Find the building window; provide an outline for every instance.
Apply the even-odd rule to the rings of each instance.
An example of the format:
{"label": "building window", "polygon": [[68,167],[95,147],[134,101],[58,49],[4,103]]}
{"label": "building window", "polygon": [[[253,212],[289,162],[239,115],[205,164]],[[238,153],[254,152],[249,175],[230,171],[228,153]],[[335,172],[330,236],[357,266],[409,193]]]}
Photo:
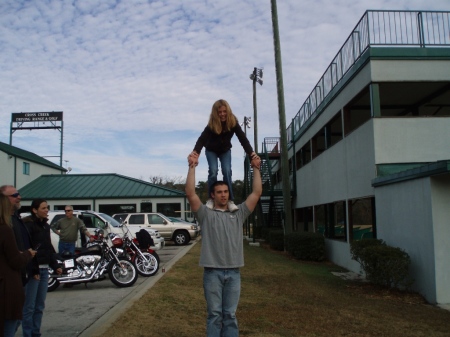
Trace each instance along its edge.
{"label": "building window", "polygon": [[315,228],[316,232],[322,233],[327,238],[341,240],[346,241],[346,230],[347,226],[345,201],[339,201],[337,202],[331,203],[315,206]]}
{"label": "building window", "polygon": [[141,205],[141,212],[152,212],[152,203],[150,202],[142,202]]}
{"label": "building window", "polygon": [[314,228],[313,227],[313,207],[305,207],[296,210],[296,214],[297,220],[295,224],[294,231],[309,232],[313,232]]}
{"label": "building window", "polygon": [[99,207],[99,211],[106,214],[110,215],[122,213],[132,213],[136,212],[136,204],[100,204]]}
{"label": "building window", "polygon": [[26,175],[30,175],[30,163],[24,162],[23,163],[23,174]]}
{"label": "building window", "polygon": [[181,203],[158,203],[157,206],[157,212],[162,214],[166,216],[177,217],[181,217]]}
{"label": "building window", "polygon": [[349,201],[349,226],[350,230],[351,240],[359,240],[365,238],[376,238],[375,213],[375,197],[368,197],[370,198],[353,199]]}

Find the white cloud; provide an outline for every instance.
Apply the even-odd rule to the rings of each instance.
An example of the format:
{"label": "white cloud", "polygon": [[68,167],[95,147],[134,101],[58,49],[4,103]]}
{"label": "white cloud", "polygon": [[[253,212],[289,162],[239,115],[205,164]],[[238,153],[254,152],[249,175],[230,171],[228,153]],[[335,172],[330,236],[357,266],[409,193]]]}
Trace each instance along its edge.
{"label": "white cloud", "polygon": [[[50,0],[45,2],[6,0],[0,6],[0,84],[2,91],[0,98],[0,140],[8,143],[11,112],[40,111],[64,111],[64,156],[75,173],[115,172],[137,178],[153,176],[184,176],[186,172],[186,158],[206,124],[213,102],[221,97],[228,100],[240,121],[253,115],[252,86],[249,76],[255,66],[264,68],[264,86],[257,86],[258,120],[258,148],[266,137],[279,137],[279,125],[270,1],[250,0],[207,1],[203,0],[179,1],[64,1]],[[449,10],[448,0],[437,0],[427,3],[417,0],[377,1],[377,8],[368,0],[356,2],[347,0],[309,2],[294,0],[278,1],[278,18],[280,34],[287,124],[291,121],[366,9],[395,9]],[[59,136],[57,131],[16,131],[13,136],[13,144],[42,155],[59,153]],[[242,146],[233,140],[233,170],[235,179],[243,179]],[[207,180],[207,166],[203,156],[197,174],[197,180]],[[253,127],[247,131],[251,144],[253,140]]]}

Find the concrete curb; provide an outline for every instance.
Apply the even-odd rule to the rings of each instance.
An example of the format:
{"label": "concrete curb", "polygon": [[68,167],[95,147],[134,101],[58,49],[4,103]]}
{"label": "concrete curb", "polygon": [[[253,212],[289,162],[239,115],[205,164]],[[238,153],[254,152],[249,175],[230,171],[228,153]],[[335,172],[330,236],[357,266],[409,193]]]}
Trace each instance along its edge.
{"label": "concrete curb", "polygon": [[81,337],[92,337],[99,336],[104,333],[121,314],[128,309],[150,289],[154,285],[166,274],[161,271],[164,267],[166,272],[193,247],[200,241],[196,240],[190,245],[185,247],[166,264],[161,266],[158,274],[154,277],[150,277],[115,305],[99,318],[91,325],[78,335]]}

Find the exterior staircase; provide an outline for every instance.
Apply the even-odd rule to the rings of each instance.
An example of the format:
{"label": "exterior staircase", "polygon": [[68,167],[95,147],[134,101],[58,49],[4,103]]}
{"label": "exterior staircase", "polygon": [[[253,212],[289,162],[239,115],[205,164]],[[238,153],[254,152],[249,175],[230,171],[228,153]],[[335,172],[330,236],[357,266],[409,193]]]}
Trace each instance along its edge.
{"label": "exterior staircase", "polygon": [[[265,138],[263,145],[263,152],[257,154],[261,157],[261,174],[263,189],[262,195],[259,202],[259,207],[255,210],[258,217],[261,221],[262,226],[267,227],[282,227],[282,223],[284,208],[283,193],[281,183],[278,178],[279,173],[273,171],[280,166],[280,138]],[[246,157],[244,167],[245,165],[244,191],[245,195],[246,196],[252,192],[253,170],[250,166],[250,161],[248,157]]]}

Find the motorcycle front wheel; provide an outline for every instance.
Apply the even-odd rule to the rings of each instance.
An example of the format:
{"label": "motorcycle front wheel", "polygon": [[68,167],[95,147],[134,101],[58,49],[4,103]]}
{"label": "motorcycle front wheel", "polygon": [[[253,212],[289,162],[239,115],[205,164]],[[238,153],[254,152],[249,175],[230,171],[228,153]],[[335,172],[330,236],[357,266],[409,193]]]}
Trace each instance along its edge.
{"label": "motorcycle front wheel", "polygon": [[159,257],[155,251],[152,255],[152,253],[148,252],[142,252],[142,256],[141,254],[137,254],[133,262],[136,268],[138,273],[143,276],[146,277],[154,276],[158,271],[159,269]]}
{"label": "motorcycle front wheel", "polygon": [[52,277],[49,275],[52,275],[54,271],[52,270],[54,269],[49,268],[48,288],[47,291],[50,292],[58,288],[59,284],[60,284],[56,277]]}
{"label": "motorcycle front wheel", "polygon": [[116,286],[121,287],[129,287],[133,285],[136,281],[138,277],[138,274],[136,268],[129,260],[125,259],[120,259],[119,263],[113,260],[109,263],[108,268],[108,272],[110,279]]}

